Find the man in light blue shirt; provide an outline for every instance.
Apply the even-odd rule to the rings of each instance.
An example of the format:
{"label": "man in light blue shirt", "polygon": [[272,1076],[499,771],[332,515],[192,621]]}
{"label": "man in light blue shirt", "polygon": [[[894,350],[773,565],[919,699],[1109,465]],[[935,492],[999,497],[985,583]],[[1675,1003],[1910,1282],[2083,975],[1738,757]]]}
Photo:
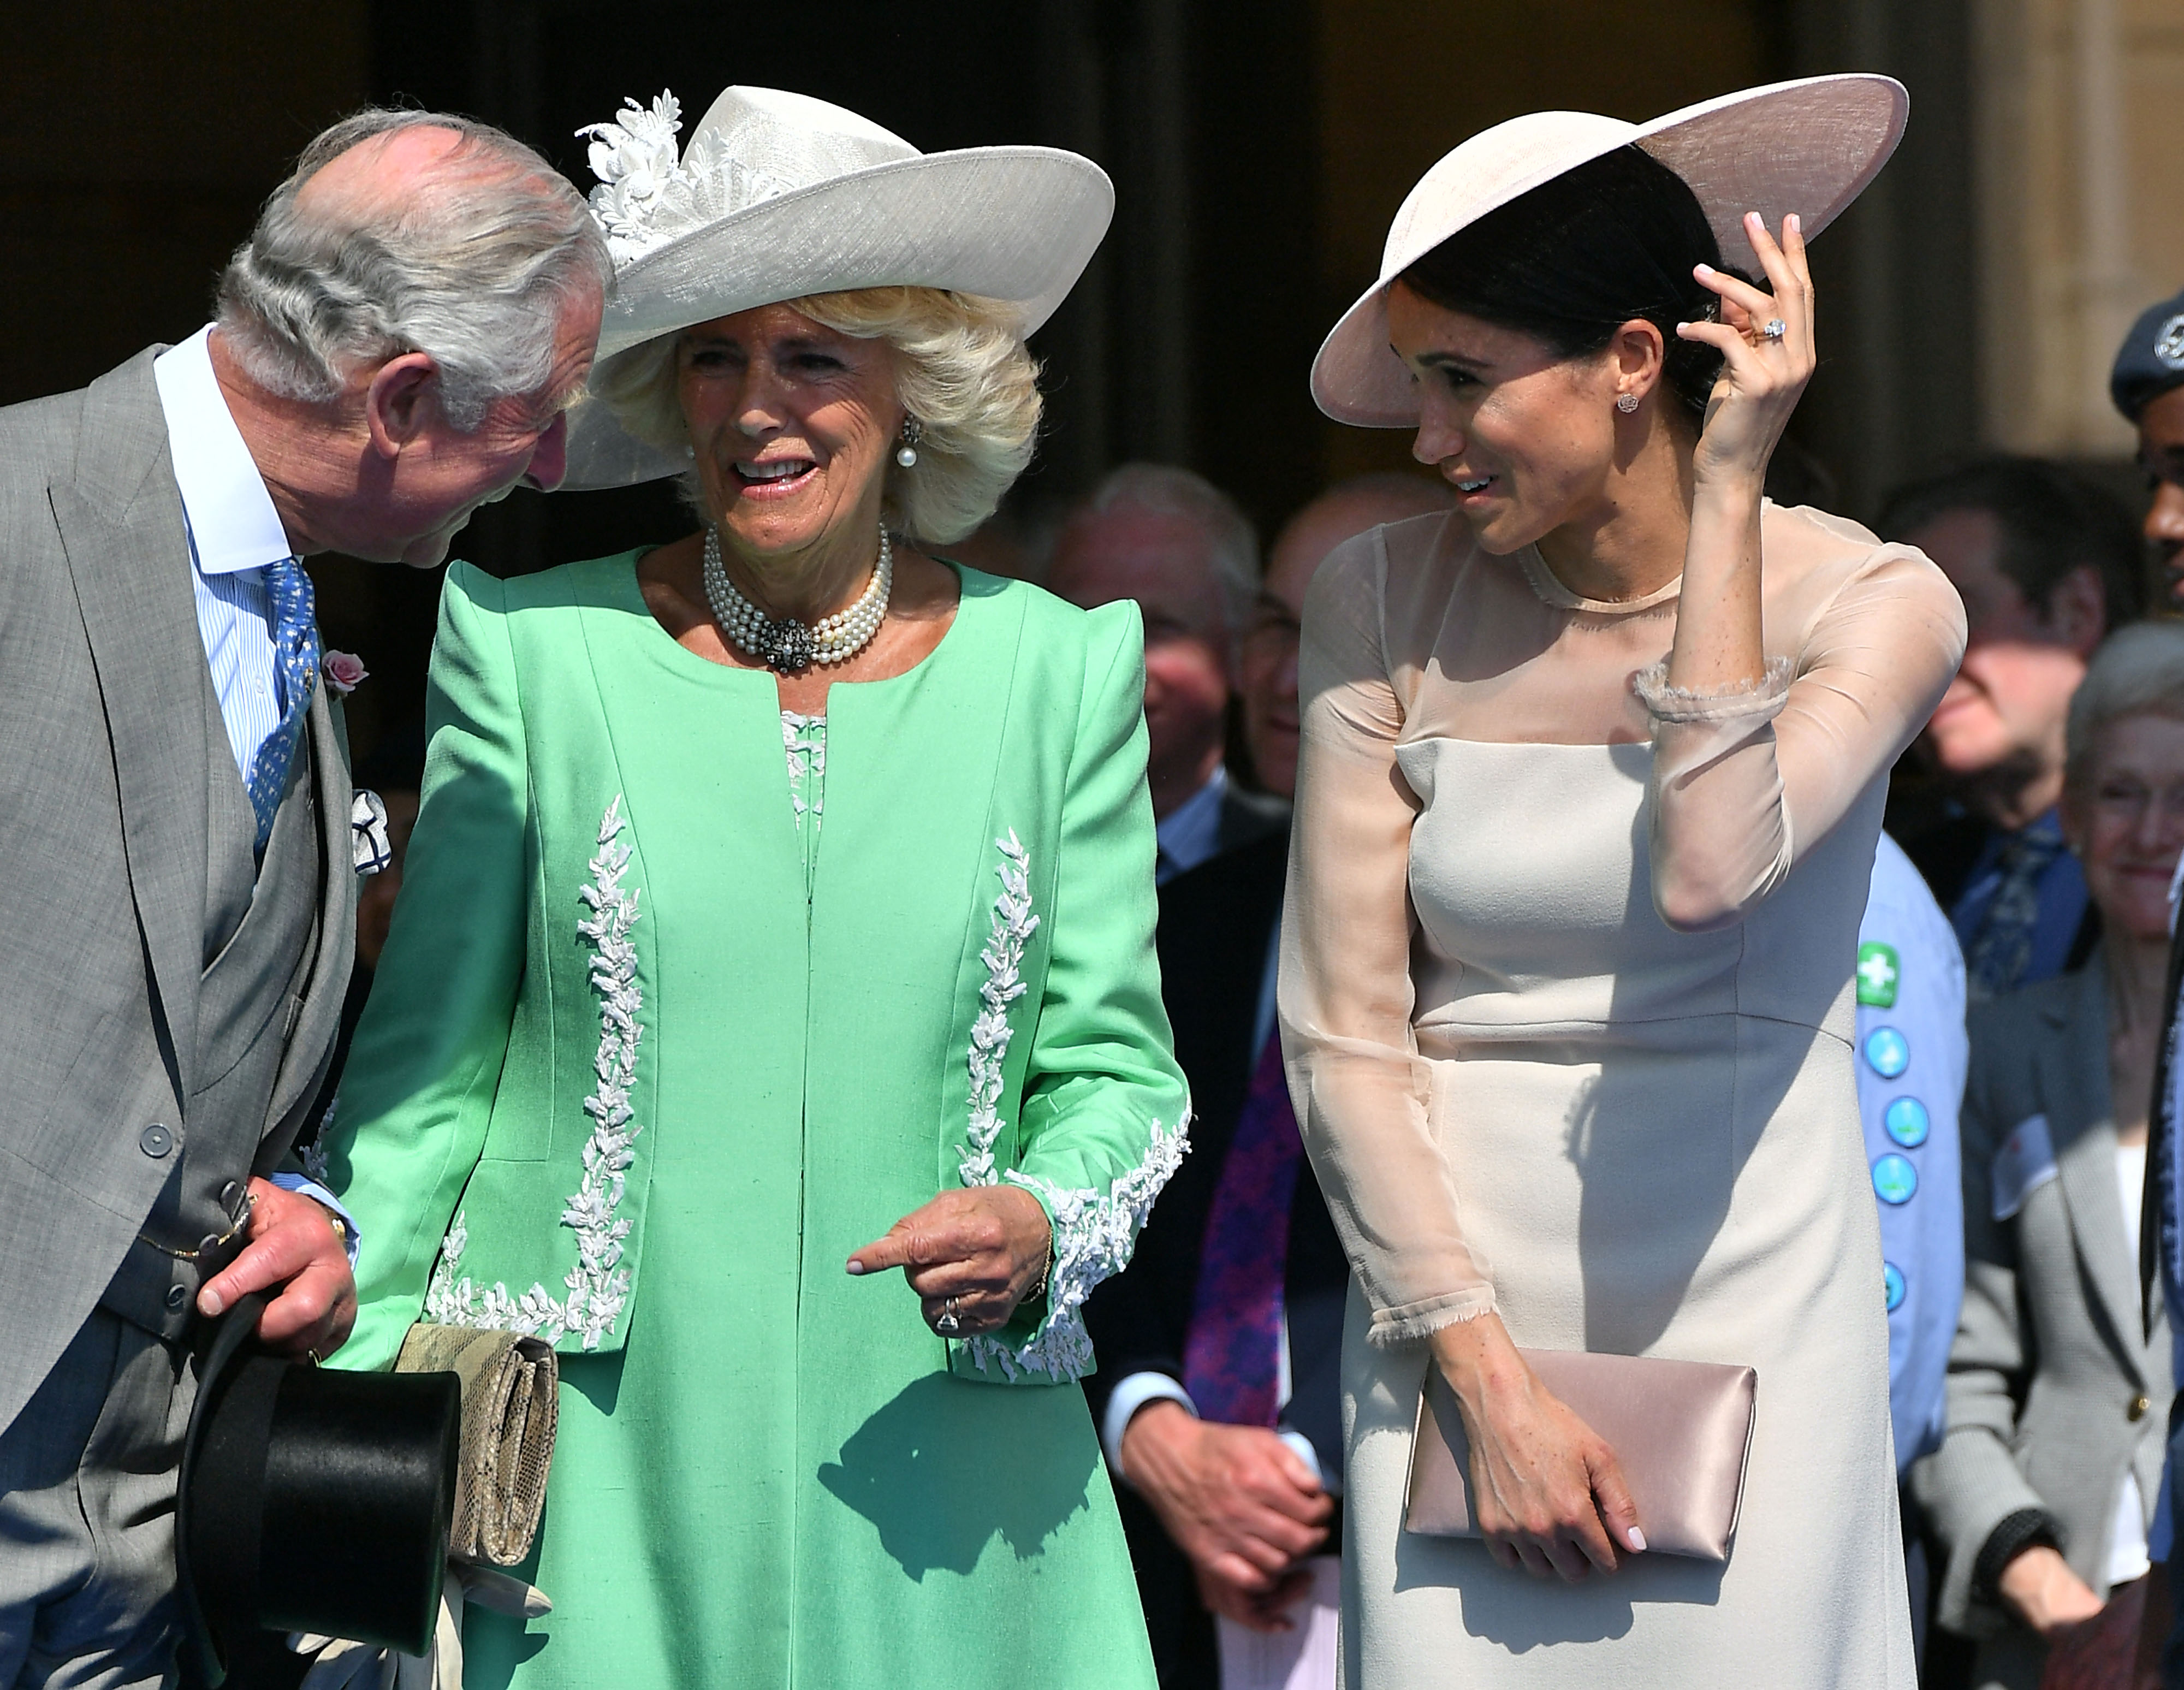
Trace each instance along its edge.
{"label": "man in light blue shirt", "polygon": [[[1899,1481],[1916,1459],[1939,1446],[1945,1426],[1947,1364],[1958,1324],[1965,1275],[1958,1115],[1968,1064],[1965,967],[1952,927],[1908,857],[1885,833],[1879,839],[1856,961],[1856,1070],[1867,1160],[1880,1213],[1882,1253],[1880,1291],[1888,1311],[1892,1423]],[[1914,1531],[1906,1541],[1914,1628],[1923,1644],[1926,1562]],[[1906,1492],[1906,1520],[1916,1522]]]}

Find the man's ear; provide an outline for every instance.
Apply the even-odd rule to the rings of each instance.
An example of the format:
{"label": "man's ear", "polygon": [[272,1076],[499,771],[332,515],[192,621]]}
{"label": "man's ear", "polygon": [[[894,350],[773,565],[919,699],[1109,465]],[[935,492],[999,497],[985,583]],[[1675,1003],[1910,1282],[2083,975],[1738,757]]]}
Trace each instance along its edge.
{"label": "man's ear", "polygon": [[375,371],[365,392],[365,418],[374,449],[389,460],[417,438],[439,414],[437,363],[427,352],[412,351],[387,360]]}
{"label": "man's ear", "polygon": [[2089,658],[2106,634],[2107,613],[2105,589],[2098,570],[2092,565],[2081,565],[2057,581],[2048,594],[2043,618],[2057,639],[2083,658]]}

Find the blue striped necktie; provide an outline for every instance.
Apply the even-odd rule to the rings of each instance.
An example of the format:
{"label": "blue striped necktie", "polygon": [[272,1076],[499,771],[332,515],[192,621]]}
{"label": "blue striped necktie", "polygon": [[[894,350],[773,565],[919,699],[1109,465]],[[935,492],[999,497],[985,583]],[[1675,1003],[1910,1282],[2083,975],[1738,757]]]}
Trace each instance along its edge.
{"label": "blue striped necktie", "polygon": [[283,797],[320,667],[320,643],[315,623],[313,587],[298,557],[290,556],[265,566],[264,577],[272,611],[276,669],[281,691],[283,714],[277,726],[259,749],[245,785],[256,819],[255,850],[262,856]]}

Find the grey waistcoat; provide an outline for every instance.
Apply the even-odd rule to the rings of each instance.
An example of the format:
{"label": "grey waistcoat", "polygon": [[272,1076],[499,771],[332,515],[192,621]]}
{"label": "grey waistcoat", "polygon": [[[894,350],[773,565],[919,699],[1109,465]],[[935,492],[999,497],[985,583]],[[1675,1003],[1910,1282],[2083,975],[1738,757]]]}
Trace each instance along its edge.
{"label": "grey waistcoat", "polygon": [[196,1088],[185,1102],[168,1181],[101,1300],[104,1307],[139,1325],[172,1339],[187,1329],[199,1284],[232,1260],[245,1241],[237,1230],[247,1186],[237,1173],[260,1163],[272,1120],[274,1090],[310,980],[318,947],[325,856],[307,736],[297,749],[289,789],[276,817],[262,864],[253,862],[256,819],[231,756],[209,671],[200,666],[210,759],[207,791],[208,850],[203,973],[198,991]]}

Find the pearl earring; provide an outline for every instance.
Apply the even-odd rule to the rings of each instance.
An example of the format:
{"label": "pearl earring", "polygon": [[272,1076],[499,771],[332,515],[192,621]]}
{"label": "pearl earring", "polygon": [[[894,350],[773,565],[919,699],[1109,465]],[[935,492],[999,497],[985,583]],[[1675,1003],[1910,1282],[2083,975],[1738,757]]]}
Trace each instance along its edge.
{"label": "pearl earring", "polygon": [[1635,413],[1641,401],[1636,394],[1626,392],[1619,395],[1615,402],[1618,410],[1626,415]]}
{"label": "pearl earring", "polygon": [[914,467],[919,461],[917,445],[923,435],[922,425],[916,417],[905,416],[901,431],[902,444],[894,455],[895,462],[905,470]]}

